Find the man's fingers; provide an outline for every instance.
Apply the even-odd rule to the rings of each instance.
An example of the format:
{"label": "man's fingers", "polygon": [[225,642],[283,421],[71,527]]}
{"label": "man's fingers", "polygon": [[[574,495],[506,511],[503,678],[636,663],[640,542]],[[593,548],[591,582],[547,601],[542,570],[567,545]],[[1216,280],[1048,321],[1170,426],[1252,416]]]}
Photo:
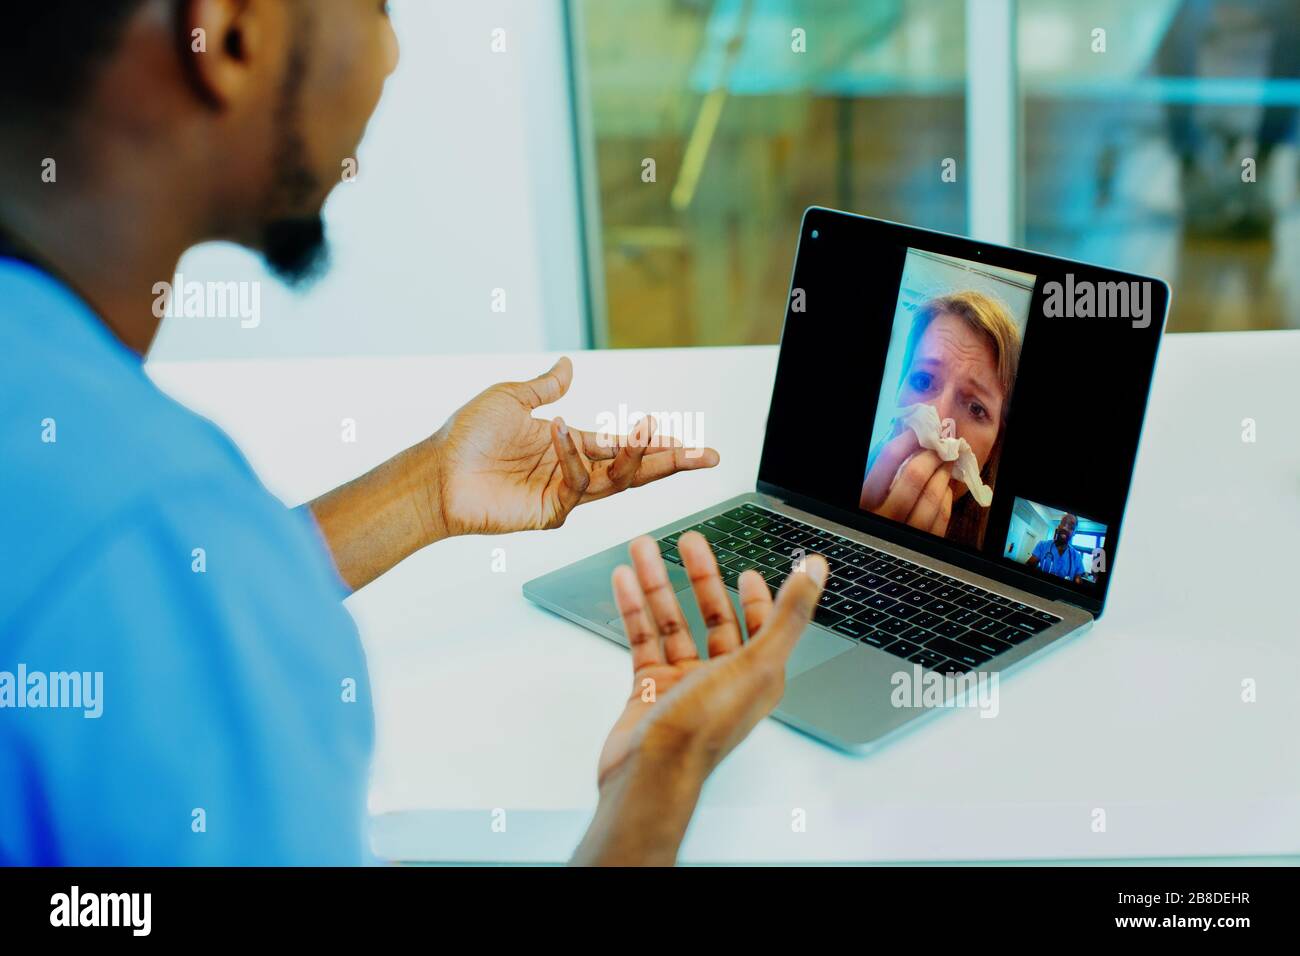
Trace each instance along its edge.
{"label": "man's fingers", "polygon": [[873,511],[881,505],[889,494],[891,485],[900,465],[910,456],[920,449],[920,445],[912,428],[904,428],[902,433],[885,444],[866,477],[861,495],[861,507]]}
{"label": "man's fingers", "polygon": [[678,449],[671,449],[671,454],[651,454],[648,450],[627,485],[619,486],[610,477],[617,462],[607,466],[597,465],[593,473],[593,480],[583,501],[595,501],[631,487],[639,487],[683,471],[714,467],[721,461],[718,453],[712,449]]}
{"label": "man's fingers", "polygon": [[664,663],[664,656],[658,632],[652,623],[646,608],[646,600],[633,570],[625,565],[619,565],[612,574],[612,586],[616,604],[619,610],[632,655],[632,663],[634,674],[646,666]]}
{"label": "man's fingers", "polygon": [[561,357],[550,370],[531,380],[523,382],[505,383],[505,387],[521,402],[531,409],[558,401],[568,390],[572,380],[573,371],[571,361],[566,357]]}
{"label": "man's fingers", "polygon": [[558,417],[551,422],[551,432],[552,444],[559,460],[563,480],[558,493],[560,513],[560,517],[566,516],[582,499],[590,484],[591,477],[579,453],[571,433],[562,419]]}
{"label": "man's fingers", "polygon": [[[584,431],[573,429],[580,442],[583,452],[591,461],[613,460],[620,450],[628,445],[631,439],[630,435],[617,435]],[[646,457],[660,455],[683,447],[681,440],[664,434],[656,434],[645,450]]]}
{"label": "man's fingers", "polygon": [[828,575],[828,563],[819,555],[811,555],[804,559],[802,571],[797,570],[786,579],[758,635],[750,644],[763,646],[763,652],[775,655],[783,664],[808,625],[814,613]]}
{"label": "man's fingers", "polygon": [[664,654],[670,664],[682,660],[699,656],[675,594],[667,568],[655,540],[647,536],[642,536],[633,541],[629,549],[641,589],[645,596],[650,614],[663,645]]}
{"label": "man's fingers", "polygon": [[711,448],[678,448],[671,450],[671,454],[657,455],[651,456],[648,452],[631,481],[631,487],[639,487],[680,472],[714,467],[718,465],[720,457],[717,451]]}
{"label": "man's fingers", "polygon": [[760,630],[770,613],[773,606],[772,593],[766,581],[759,572],[751,568],[745,571],[739,578],[739,590],[747,635],[752,639]]}
{"label": "man's fingers", "polygon": [[653,434],[654,423],[651,417],[645,416],[629,436],[628,445],[619,451],[612,463],[608,466],[607,477],[611,491],[615,492],[623,490],[629,487],[640,466],[647,447]]}
{"label": "man's fingers", "polygon": [[720,574],[716,559],[706,539],[697,532],[691,531],[681,536],[677,543],[690,579],[699,610],[707,628],[707,645],[709,657],[714,658],[742,646],[742,637],[733,606]]}

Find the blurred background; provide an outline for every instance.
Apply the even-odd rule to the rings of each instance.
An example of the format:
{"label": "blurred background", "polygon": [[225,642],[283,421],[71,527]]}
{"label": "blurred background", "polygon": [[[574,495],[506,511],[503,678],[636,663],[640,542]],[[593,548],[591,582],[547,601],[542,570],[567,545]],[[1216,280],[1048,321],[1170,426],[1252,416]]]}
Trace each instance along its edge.
{"label": "blurred background", "polygon": [[[365,144],[360,181],[340,188],[328,211],[338,262],[333,275],[307,296],[263,295],[264,327],[245,331],[235,323],[170,319],[155,352],[168,358],[746,344],[778,341],[799,215],[814,203],[1162,276],[1174,287],[1171,332],[1300,328],[1300,213],[1296,118],[1300,105],[1300,0],[554,0],[394,1],[404,60]],[[214,246],[196,252],[182,265],[187,279],[260,273],[251,256]],[[506,312],[491,309],[496,289],[507,291]]]}

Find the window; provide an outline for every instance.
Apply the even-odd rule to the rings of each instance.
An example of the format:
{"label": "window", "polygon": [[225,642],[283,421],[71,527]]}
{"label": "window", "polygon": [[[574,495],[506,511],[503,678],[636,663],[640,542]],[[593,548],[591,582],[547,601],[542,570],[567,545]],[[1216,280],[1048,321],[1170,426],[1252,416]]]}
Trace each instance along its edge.
{"label": "window", "polygon": [[[593,343],[612,347],[775,342],[780,330],[798,219],[807,204],[827,205],[1160,276],[1174,287],[1170,331],[1300,327],[1300,204],[1296,131],[1300,97],[1300,0],[871,0],[568,0],[585,190]],[[956,181],[944,181],[942,165],[955,162]]]}
{"label": "window", "polygon": [[1300,0],[1099,0],[1084,5],[1071,0],[1020,0],[1018,11],[1024,150],[1024,238],[1031,248],[1164,277],[1174,290],[1170,331],[1300,327],[1300,207],[1297,203],[1296,118],[1300,100]]}
{"label": "window", "polygon": [[965,161],[965,3],[961,0],[570,0],[570,16],[588,201],[588,243],[595,344],[614,346],[708,345],[775,342],[780,333],[799,218],[810,204],[830,205],[949,231],[966,230],[966,195],[963,183],[943,180],[943,162],[950,158],[960,171]]}

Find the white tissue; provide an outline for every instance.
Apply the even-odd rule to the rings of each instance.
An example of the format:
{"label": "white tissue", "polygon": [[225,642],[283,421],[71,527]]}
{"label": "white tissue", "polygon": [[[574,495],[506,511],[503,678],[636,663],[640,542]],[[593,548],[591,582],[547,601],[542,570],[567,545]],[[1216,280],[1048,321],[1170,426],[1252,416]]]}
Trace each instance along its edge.
{"label": "white tissue", "polygon": [[[912,428],[922,448],[932,450],[944,461],[953,461],[952,477],[966,484],[973,499],[982,507],[988,507],[992,499],[992,489],[983,483],[978,462],[968,442],[963,438],[955,438],[955,423],[951,418],[941,421],[934,406],[922,402],[899,409],[894,422],[899,426]],[[901,464],[891,483],[891,487],[911,459],[913,455]]]}

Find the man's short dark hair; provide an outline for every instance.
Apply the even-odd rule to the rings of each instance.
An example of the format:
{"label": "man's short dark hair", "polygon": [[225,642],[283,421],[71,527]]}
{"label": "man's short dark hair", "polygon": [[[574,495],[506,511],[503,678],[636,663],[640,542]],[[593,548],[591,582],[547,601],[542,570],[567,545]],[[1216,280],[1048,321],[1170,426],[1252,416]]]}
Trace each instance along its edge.
{"label": "man's short dark hair", "polygon": [[57,125],[74,112],[87,91],[96,71],[119,44],[125,25],[143,0],[16,0],[8,5],[0,25],[0,123],[10,126],[28,124],[40,118],[40,126]]}

